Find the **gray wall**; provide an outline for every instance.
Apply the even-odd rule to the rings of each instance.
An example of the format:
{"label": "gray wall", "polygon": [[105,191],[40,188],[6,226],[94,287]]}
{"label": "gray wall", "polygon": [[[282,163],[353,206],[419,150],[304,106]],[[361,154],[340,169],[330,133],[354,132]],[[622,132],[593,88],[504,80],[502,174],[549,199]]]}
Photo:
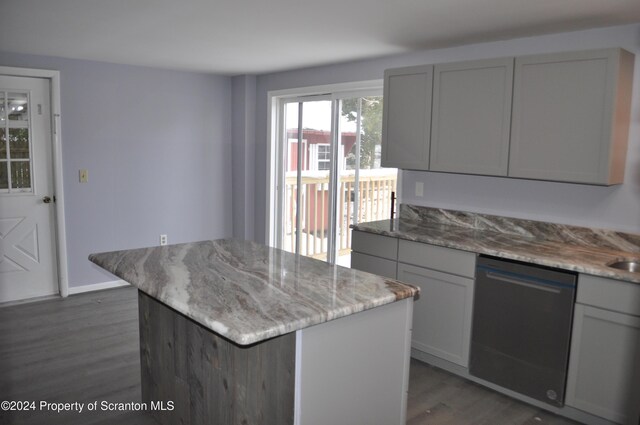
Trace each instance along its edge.
{"label": "gray wall", "polygon": [[238,76],[232,78],[232,97],[233,101],[232,118],[232,134],[233,140],[232,159],[233,225],[233,235],[239,239],[254,240],[254,182],[255,176],[254,169],[250,164],[255,164],[255,114],[256,76]]}
{"label": "gray wall", "polygon": [[[231,79],[227,77],[39,56],[20,55],[0,52],[0,65],[54,69],[61,72],[62,141],[69,277],[71,287],[114,280],[113,276],[103,272],[86,259],[91,252],[157,245],[160,233],[167,233],[170,243],[174,243],[230,236],[232,229],[231,176]],[[78,171],[81,167],[89,169],[89,184],[78,183]]]}
{"label": "gray wall", "polygon": [[[640,233],[640,24],[622,26],[471,45],[384,57],[377,59],[263,75],[257,78],[255,193],[255,233],[257,241],[264,241],[265,229],[266,160],[267,138],[267,91],[318,85],[377,79],[382,79],[384,69],[412,65],[553,52],[613,47],[622,47],[636,54],[631,130],[629,136],[629,151],[624,185],[607,188],[581,185],[423,172],[403,172],[402,201],[417,204],[564,223],[607,228]],[[413,196],[416,181],[424,181],[424,197],[417,198]]]}

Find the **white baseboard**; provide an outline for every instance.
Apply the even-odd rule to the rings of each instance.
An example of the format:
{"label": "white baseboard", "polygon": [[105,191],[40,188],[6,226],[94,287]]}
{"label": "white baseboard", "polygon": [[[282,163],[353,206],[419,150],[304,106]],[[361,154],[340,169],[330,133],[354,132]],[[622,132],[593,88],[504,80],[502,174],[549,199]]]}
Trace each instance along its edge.
{"label": "white baseboard", "polygon": [[123,280],[114,280],[116,281],[111,281],[94,284],[80,286],[74,287],[69,287],[68,292],[69,295],[73,295],[82,293],[102,290],[107,289],[115,288],[129,285],[130,284]]}

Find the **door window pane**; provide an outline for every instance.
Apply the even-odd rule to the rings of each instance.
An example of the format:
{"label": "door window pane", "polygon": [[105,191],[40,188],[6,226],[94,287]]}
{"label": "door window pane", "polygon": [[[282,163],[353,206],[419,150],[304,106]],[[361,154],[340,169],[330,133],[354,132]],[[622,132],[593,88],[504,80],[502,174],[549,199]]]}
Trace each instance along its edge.
{"label": "door window pane", "polygon": [[9,128],[10,155],[12,159],[26,159],[30,158],[29,151],[29,130],[26,128]]}
{"label": "door window pane", "polygon": [[5,125],[6,117],[6,106],[5,102],[6,98],[5,92],[0,92],[0,125]]}
{"label": "door window pane", "polygon": [[[329,170],[331,166],[331,118],[332,102],[327,100],[317,101],[293,102],[284,104],[285,122],[285,143],[286,147],[283,151],[285,168],[285,180],[282,245],[285,250],[296,253],[296,244],[300,254],[323,260],[327,259],[329,223]],[[302,105],[302,124],[299,128],[299,106]],[[302,184],[298,188],[298,176]]]}
{"label": "door window pane", "polygon": [[[295,253],[297,238],[297,220],[296,211],[298,194],[297,179],[298,155],[304,149],[299,149],[298,142],[298,103],[288,103],[284,105],[285,112],[285,121],[284,125],[286,130],[283,153],[283,158],[285,177],[284,210],[282,217],[283,221],[282,240],[282,248],[286,251]],[[304,161],[301,166],[304,167]],[[305,158],[300,158],[301,161]],[[304,147],[304,140],[302,144]]]}
{"label": "door window pane", "polygon": [[8,116],[10,121],[28,121],[28,108],[27,93],[8,93],[7,100],[7,110]]}
{"label": "door window pane", "polygon": [[339,202],[338,209],[339,225],[337,237],[338,251],[337,264],[350,266],[350,252],[352,231],[349,225],[390,218],[391,202],[391,192],[396,192],[397,168],[381,168],[382,111],[383,105],[383,96],[366,96],[342,99],[340,103],[340,138],[344,155],[344,164],[339,176]]}
{"label": "door window pane", "polygon": [[0,96],[0,162],[0,189],[3,193],[28,192],[32,190],[33,183],[32,170],[32,156],[30,140],[29,105],[29,93],[25,93],[1,91]]}
{"label": "door window pane", "polygon": [[31,178],[30,165],[29,161],[11,161],[11,183],[12,189],[31,189]]}
{"label": "door window pane", "polygon": [[0,128],[0,159],[6,159],[7,157],[6,139],[5,132],[5,128],[3,127],[4,128]]}
{"label": "door window pane", "polygon": [[309,158],[309,168],[302,171],[302,179],[303,185],[301,208],[304,219],[302,224],[301,243],[301,254],[326,261],[328,253],[329,219],[329,186],[331,163],[331,155],[330,144],[332,140],[331,121],[332,101],[328,100],[303,102],[302,134],[307,143],[307,154]]}
{"label": "door window pane", "polygon": [[0,162],[0,189],[8,189],[8,175],[7,171],[8,163],[6,162]]}

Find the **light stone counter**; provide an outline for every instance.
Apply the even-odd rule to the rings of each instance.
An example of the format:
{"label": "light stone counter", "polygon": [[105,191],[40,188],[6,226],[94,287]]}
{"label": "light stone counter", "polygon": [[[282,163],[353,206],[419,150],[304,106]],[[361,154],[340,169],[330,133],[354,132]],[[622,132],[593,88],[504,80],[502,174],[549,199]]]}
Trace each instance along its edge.
{"label": "light stone counter", "polygon": [[247,345],[417,295],[418,288],[389,279],[296,255],[255,243],[231,239],[225,239],[94,254],[88,258],[96,264],[136,287],[141,291],[218,334],[240,345]]}
{"label": "light stone counter", "polygon": [[[637,235],[514,219],[509,218],[418,207],[403,206],[403,213],[399,219],[370,222],[351,226],[355,230],[483,254],[568,270],[640,284],[640,274],[611,268],[606,265],[619,260],[640,258],[637,245],[639,239]],[[417,210],[422,214],[409,214]]]}

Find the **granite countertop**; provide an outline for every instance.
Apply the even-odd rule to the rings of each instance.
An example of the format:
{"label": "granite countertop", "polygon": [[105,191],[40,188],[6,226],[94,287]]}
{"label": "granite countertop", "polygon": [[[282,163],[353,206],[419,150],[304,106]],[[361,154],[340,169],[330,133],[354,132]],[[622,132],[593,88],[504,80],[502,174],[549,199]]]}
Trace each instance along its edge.
{"label": "granite countertop", "polygon": [[222,336],[240,345],[246,345],[407,298],[417,296],[419,292],[418,288],[394,280],[296,255],[255,243],[231,239],[225,239],[93,254],[88,258],[94,263],[136,287],[147,294]]}
{"label": "granite countertop", "polygon": [[407,240],[420,242],[526,262],[636,283],[640,283],[640,274],[614,269],[606,266],[612,262],[624,259],[639,259],[640,254],[604,248],[575,245],[566,242],[545,240],[536,238],[452,225],[437,224],[407,219],[395,219],[363,223],[353,226],[354,230],[394,237]]}

